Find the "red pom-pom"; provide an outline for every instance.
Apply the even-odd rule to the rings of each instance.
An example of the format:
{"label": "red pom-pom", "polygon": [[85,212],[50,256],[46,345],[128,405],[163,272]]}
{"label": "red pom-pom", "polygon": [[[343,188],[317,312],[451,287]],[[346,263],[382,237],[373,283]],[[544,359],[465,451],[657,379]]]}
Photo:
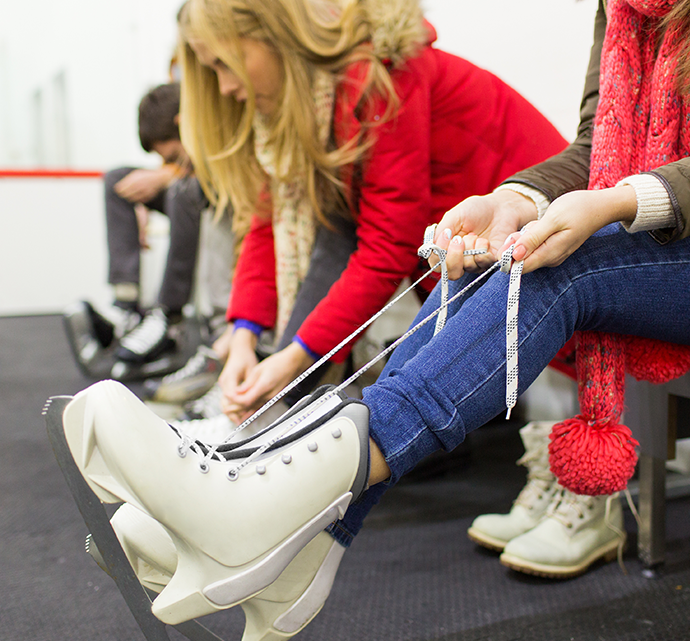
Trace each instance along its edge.
{"label": "red pom-pom", "polygon": [[549,448],[551,470],[565,488],[577,494],[592,495],[608,495],[625,489],[629,480],[633,475],[637,459],[635,448],[639,443],[633,438],[630,429],[623,425],[613,424],[597,425],[595,421],[588,421],[580,415],[555,425],[550,436],[551,441]]}
{"label": "red pom-pom", "polygon": [[644,380],[657,384],[664,383],[684,375],[690,368],[690,347],[683,345],[639,337],[629,337],[625,344],[626,367],[627,371],[638,380]]}

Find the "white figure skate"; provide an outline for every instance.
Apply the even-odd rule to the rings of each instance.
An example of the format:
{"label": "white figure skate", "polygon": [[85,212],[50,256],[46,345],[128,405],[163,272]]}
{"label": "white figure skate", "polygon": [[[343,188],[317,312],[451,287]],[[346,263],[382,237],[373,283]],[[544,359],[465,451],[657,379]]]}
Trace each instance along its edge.
{"label": "white figure skate", "polygon": [[[174,624],[240,603],[258,593],[274,582],[301,550],[332,521],[343,516],[350,502],[365,489],[368,473],[368,410],[362,403],[326,393],[309,397],[252,439],[219,447],[216,452],[201,443],[190,443],[144,405],[125,386],[113,381],[101,381],[80,393],[64,408],[63,419],[66,441],[85,480],[102,502],[128,502],[160,522],[170,535],[179,557],[174,576],[154,601],[152,611],[162,622]],[[257,448],[266,444],[266,452]]]}

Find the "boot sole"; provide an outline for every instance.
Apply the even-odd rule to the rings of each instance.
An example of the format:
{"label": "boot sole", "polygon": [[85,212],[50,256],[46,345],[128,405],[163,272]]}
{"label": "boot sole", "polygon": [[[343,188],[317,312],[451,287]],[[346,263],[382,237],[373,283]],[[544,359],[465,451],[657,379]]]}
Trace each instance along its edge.
{"label": "boot sole", "polygon": [[562,566],[534,563],[524,559],[503,553],[500,558],[501,564],[513,570],[523,573],[546,578],[559,579],[565,579],[578,576],[586,572],[592,564],[601,559],[605,562],[611,562],[617,558],[619,542],[615,540],[601,546],[589,555],[585,560],[578,564],[569,566]]}
{"label": "boot sole", "polygon": [[474,529],[475,528],[470,528],[467,532],[468,538],[475,543],[490,550],[498,552],[503,552],[507,542],[496,539]]}

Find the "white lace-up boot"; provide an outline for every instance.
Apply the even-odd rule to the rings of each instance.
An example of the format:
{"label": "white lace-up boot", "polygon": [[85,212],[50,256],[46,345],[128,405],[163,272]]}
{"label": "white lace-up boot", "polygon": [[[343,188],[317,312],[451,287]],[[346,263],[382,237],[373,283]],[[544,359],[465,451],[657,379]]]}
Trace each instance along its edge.
{"label": "white lace-up boot", "polygon": [[114,305],[98,311],[87,301],[80,301],[67,307],[63,314],[63,321],[69,343],[79,366],[86,369],[86,373],[90,375],[90,367],[102,356],[103,352],[140,323],[141,315],[136,309],[126,309]]}
{"label": "white lace-up boot", "polygon": [[621,502],[617,494],[609,496],[591,496],[577,495],[561,487],[551,503],[544,518],[533,529],[511,540],[506,546],[500,558],[501,563],[517,571],[549,578],[568,578],[585,572],[592,563],[602,558],[606,561],[611,561],[621,554],[626,540]]}
{"label": "white lace-up boot", "polygon": [[149,362],[167,351],[173,349],[176,345],[176,341],[171,335],[171,325],[164,311],[160,308],[156,308],[147,313],[139,324],[122,338],[116,352],[116,357],[121,360],[134,363],[142,363]]}
{"label": "white lace-up boot", "polygon": [[104,502],[128,502],[163,524],[171,537],[179,558],[174,576],[153,603],[152,612],[165,623],[175,624],[238,604],[266,589],[314,537],[333,521],[342,517],[349,504],[365,490],[368,474],[368,409],[360,402],[322,391],[303,400],[276,422],[251,439],[223,446],[215,452],[182,436],[153,413],[124,386],[114,381],[102,381],[81,392],[66,406],[63,416],[65,436],[76,463],[93,492]]}
{"label": "white lace-up boot", "polygon": [[475,542],[490,549],[501,551],[510,540],[532,529],[544,515],[559,487],[555,478],[549,468],[549,456],[548,451],[549,435],[555,422],[530,422],[519,430],[525,449],[525,454],[516,462],[528,468],[527,482],[514,502],[509,514],[487,514],[476,517],[468,531],[469,538]]}
{"label": "white lace-up boot", "polygon": [[218,355],[211,348],[201,345],[182,368],[164,377],[160,381],[148,380],[144,382],[144,394],[153,401],[167,403],[182,403],[197,399],[209,391],[218,379],[222,366]]}
{"label": "white lace-up boot", "polygon": [[220,384],[216,383],[203,395],[199,398],[186,404],[185,405],[185,416],[187,420],[197,420],[213,418],[223,413],[221,402],[223,394]]}
{"label": "white lace-up boot", "polygon": [[[242,641],[270,641],[290,638],[299,632],[318,614],[328,597],[345,548],[325,532],[321,532],[296,556],[274,583],[258,595],[243,602],[241,606],[245,614],[246,624]],[[174,574],[177,566],[177,552],[170,536],[162,525],[146,514],[128,504],[124,504],[116,512],[111,520],[111,524],[133,569],[144,586],[158,593],[165,587]],[[86,541],[86,548],[103,570],[108,572],[103,559],[89,535]]]}

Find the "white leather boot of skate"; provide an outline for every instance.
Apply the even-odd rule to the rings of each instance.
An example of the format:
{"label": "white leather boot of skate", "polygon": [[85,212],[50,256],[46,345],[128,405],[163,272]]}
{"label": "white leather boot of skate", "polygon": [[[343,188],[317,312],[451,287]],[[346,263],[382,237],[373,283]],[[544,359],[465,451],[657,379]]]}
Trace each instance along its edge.
{"label": "white leather boot of skate", "polygon": [[[364,491],[368,475],[368,409],[358,401],[344,400],[341,396],[324,394],[306,399],[253,439],[214,450],[182,439],[166,422],[155,415],[124,386],[114,381],[101,381],[75,396],[63,413],[65,436],[76,463],[90,487],[103,502],[128,502],[161,523],[170,535],[179,558],[174,576],[153,603],[152,612],[165,623],[174,624],[238,604],[260,592],[274,582],[301,550],[331,522],[343,516],[350,502]],[[262,444],[270,446],[265,452],[256,447]]]}
{"label": "white leather boot of skate", "polygon": [[[290,638],[302,630],[320,611],[328,597],[345,548],[325,532],[321,532],[296,556],[274,583],[262,592],[240,604],[245,614],[246,623],[242,641],[277,641]],[[177,553],[172,540],[165,528],[152,518],[131,505],[125,503],[116,512],[110,522],[127,557],[142,585],[156,592],[160,592],[174,575],[177,565]],[[106,565],[89,535],[86,544],[87,550],[106,573]]]}

